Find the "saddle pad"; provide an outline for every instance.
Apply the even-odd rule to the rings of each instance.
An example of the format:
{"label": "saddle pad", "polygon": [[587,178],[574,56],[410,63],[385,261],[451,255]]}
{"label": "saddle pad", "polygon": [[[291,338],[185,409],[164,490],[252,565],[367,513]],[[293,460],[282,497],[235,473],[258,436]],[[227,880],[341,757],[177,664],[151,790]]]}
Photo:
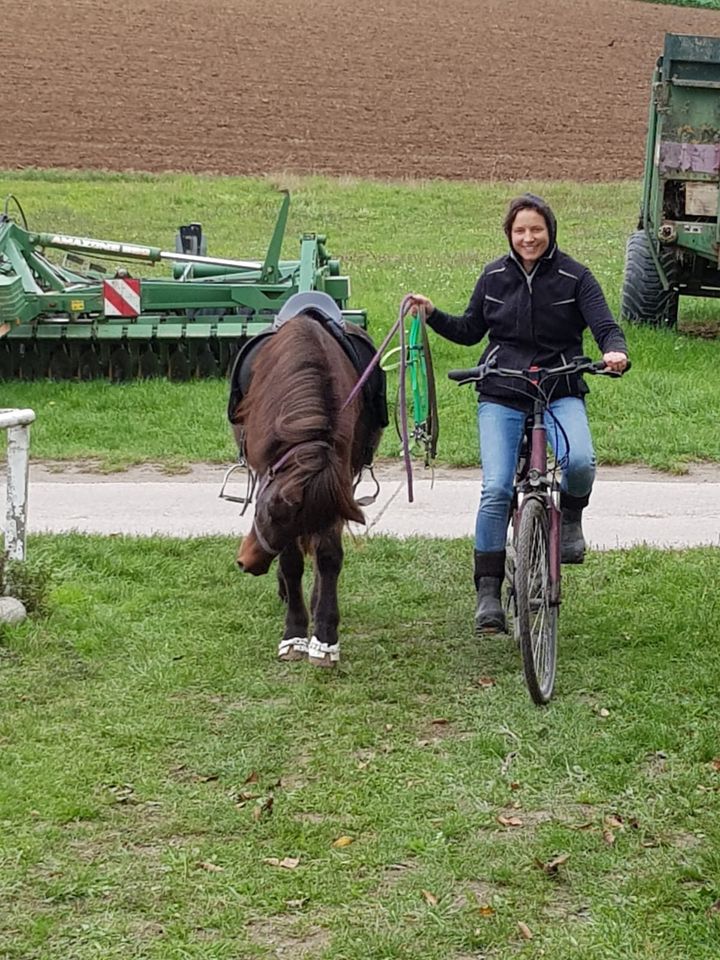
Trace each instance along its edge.
{"label": "saddle pad", "polygon": [[[271,329],[255,336],[245,342],[236,356],[230,376],[230,391],[227,414],[229,422],[234,424],[238,422],[237,412],[240,404],[248,389],[252,378],[252,366],[261,348],[276,331]],[[324,326],[336,338],[360,377],[375,356],[375,347],[369,336],[362,328],[347,322],[343,331],[334,324],[328,323]],[[374,369],[363,387],[364,402],[370,424],[375,427],[384,428],[389,422],[387,406],[386,381],[385,373],[378,364]]]}

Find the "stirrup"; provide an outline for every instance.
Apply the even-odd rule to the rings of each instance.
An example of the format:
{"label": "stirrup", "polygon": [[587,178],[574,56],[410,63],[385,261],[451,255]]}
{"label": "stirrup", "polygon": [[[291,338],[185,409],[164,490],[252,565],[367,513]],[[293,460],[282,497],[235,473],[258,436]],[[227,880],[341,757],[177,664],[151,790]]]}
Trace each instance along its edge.
{"label": "stirrup", "polygon": [[369,474],[374,484],[374,492],[355,500],[357,505],[361,507],[369,506],[376,502],[378,496],[380,491],[380,485],[375,475],[372,464],[364,464],[361,468],[353,485],[353,495],[360,484],[363,480],[366,470]]}
{"label": "stirrup", "polygon": [[[240,515],[244,515],[249,505],[252,501],[257,483],[257,476],[249,466],[243,457],[237,462],[229,467],[224,476],[219,494],[219,497],[230,502],[238,503],[243,505]],[[226,487],[233,473],[238,470],[246,470],[246,487],[245,496],[242,497],[229,494],[225,492]]]}

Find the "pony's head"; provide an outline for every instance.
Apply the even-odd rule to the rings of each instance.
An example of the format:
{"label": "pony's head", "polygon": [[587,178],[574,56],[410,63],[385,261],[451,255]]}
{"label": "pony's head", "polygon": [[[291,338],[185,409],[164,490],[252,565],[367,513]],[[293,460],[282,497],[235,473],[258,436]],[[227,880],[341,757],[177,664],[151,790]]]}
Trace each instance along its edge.
{"label": "pony's head", "polygon": [[236,561],[240,570],[258,576],[267,572],[274,558],[294,539],[300,534],[300,505],[289,505],[276,494],[260,497],[256,503],[255,514],[251,531],[242,539],[237,552]]}
{"label": "pony's head", "polygon": [[241,543],[237,555],[237,563],[241,570],[256,575],[266,574],[273,559],[288,545],[299,538],[309,538],[345,521],[364,523],[365,518],[352,493],[352,476],[343,476],[344,470],[331,446],[323,441],[306,441],[287,453],[287,471],[283,470],[284,462],[270,469],[263,479],[256,497],[254,518],[251,530]]}

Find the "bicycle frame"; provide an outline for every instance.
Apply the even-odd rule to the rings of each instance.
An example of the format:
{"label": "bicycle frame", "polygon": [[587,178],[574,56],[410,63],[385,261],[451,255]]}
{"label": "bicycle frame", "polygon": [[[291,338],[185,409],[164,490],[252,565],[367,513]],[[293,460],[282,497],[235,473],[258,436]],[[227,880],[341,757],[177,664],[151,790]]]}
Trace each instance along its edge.
{"label": "bicycle frame", "polygon": [[549,573],[551,588],[551,604],[559,605],[561,597],[561,551],[560,547],[561,527],[560,492],[559,485],[548,469],[547,434],[544,418],[547,406],[542,397],[535,399],[532,417],[527,419],[526,434],[529,448],[526,461],[516,477],[511,518],[514,538],[519,529],[521,514],[526,499],[531,496],[541,500],[544,504],[549,516]]}

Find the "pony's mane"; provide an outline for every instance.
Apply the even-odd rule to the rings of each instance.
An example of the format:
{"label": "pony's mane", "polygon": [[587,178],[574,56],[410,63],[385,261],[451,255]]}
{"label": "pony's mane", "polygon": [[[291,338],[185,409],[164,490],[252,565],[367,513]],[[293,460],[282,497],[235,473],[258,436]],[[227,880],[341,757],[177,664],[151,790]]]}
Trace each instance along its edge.
{"label": "pony's mane", "polygon": [[[346,500],[352,477],[351,452],[357,408],[356,402],[342,412],[342,406],[356,378],[349,361],[339,345],[317,320],[301,315],[286,322],[260,351],[253,370],[251,386],[240,410],[246,423],[248,439],[253,438],[252,456],[256,470],[268,469],[285,451],[299,444],[304,445],[293,453],[277,479],[286,499],[301,498],[307,511],[314,514],[338,509],[338,499]],[[343,504],[341,514],[353,509]]]}
{"label": "pony's mane", "polygon": [[270,339],[260,352],[254,367],[252,384],[242,412],[254,420],[264,436],[265,454],[258,452],[262,460],[269,460],[281,450],[297,444],[313,440],[330,442],[337,422],[339,408],[332,371],[332,361],[328,356],[326,335],[318,321],[300,315],[285,323]]}

